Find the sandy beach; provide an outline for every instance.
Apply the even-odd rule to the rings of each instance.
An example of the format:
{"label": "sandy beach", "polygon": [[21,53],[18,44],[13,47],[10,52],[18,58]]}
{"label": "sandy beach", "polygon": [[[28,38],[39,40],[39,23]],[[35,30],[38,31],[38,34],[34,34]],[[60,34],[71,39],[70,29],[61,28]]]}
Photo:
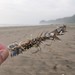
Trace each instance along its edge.
{"label": "sandy beach", "polygon": [[[9,56],[7,60],[0,66],[0,75],[75,75],[75,26],[73,25],[67,25],[67,32],[63,35],[57,36],[62,40],[58,41],[60,40],[51,41],[53,40],[47,40],[40,45],[41,47],[41,51],[37,52],[39,53],[31,54],[37,50],[37,48],[33,47],[30,49],[24,52],[22,53],[24,54],[20,54],[17,56],[12,58]],[[54,31],[52,30],[56,29],[57,25],[49,25],[45,26],[45,25],[43,26],[31,26],[27,27],[29,26],[21,27],[1,27],[0,30],[0,43],[5,44],[7,46],[12,43],[16,41],[18,42],[22,41],[26,41],[30,39],[34,38],[38,36],[43,32],[44,32],[44,33],[48,31],[49,32]],[[47,44],[49,45],[46,45]]]}

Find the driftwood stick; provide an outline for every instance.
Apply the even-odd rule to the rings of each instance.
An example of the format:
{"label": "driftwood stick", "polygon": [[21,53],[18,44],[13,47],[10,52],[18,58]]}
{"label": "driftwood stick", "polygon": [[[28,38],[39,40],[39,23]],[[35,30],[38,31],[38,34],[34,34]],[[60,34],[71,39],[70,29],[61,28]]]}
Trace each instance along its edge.
{"label": "driftwood stick", "polygon": [[[66,30],[66,26],[64,25],[62,26],[61,26],[53,31],[49,33],[47,32],[49,31],[45,32],[44,36],[42,36],[43,32],[37,37],[33,39],[26,41],[28,42],[23,42],[23,41],[19,43],[14,43],[8,46],[8,48],[10,51],[12,55],[10,56],[15,56],[23,52],[24,51],[28,50],[33,47],[36,46],[34,47],[39,48],[37,51],[33,52],[33,54],[36,53],[41,50],[40,44],[45,41],[48,40],[62,40],[57,36],[62,34],[60,34],[60,32],[64,33]],[[52,45],[52,41],[50,45],[46,44],[47,46],[51,46]]]}

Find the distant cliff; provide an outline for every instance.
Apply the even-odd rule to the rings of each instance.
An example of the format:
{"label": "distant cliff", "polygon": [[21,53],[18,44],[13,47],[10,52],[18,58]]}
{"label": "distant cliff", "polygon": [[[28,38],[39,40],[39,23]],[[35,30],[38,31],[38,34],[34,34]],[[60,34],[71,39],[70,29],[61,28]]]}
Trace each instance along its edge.
{"label": "distant cliff", "polygon": [[55,20],[47,20],[49,21],[41,20],[40,22],[41,24],[50,23],[75,23],[75,15],[74,15],[70,17],[59,18]]}

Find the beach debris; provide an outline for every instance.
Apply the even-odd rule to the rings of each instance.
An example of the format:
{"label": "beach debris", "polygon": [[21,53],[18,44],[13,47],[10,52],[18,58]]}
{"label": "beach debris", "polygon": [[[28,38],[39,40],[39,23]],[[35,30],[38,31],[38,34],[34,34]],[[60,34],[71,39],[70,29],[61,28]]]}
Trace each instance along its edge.
{"label": "beach debris", "polygon": [[[8,46],[9,51],[11,52],[11,57],[14,56],[15,56],[23,52],[24,51],[25,51],[33,47],[39,48],[40,49],[34,52],[35,53],[36,53],[41,50],[40,44],[46,40],[62,40],[57,36],[60,35],[64,34],[65,31],[66,33],[66,25],[62,25],[64,26],[61,26],[58,28],[52,31],[53,32],[48,32],[48,31],[44,33],[43,31],[39,36],[35,37],[37,38],[32,38],[32,39],[27,41],[26,43],[26,41],[22,41],[18,43],[16,42],[9,45]],[[31,35],[32,37],[32,34]],[[44,34],[44,35],[43,36],[43,34]]]}

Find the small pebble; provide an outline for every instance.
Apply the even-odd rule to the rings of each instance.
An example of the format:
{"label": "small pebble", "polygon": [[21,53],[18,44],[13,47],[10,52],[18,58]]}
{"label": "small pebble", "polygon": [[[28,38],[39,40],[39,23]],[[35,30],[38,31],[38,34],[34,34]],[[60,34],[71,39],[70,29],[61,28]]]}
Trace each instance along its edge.
{"label": "small pebble", "polygon": [[66,74],[61,74],[64,75]]}

